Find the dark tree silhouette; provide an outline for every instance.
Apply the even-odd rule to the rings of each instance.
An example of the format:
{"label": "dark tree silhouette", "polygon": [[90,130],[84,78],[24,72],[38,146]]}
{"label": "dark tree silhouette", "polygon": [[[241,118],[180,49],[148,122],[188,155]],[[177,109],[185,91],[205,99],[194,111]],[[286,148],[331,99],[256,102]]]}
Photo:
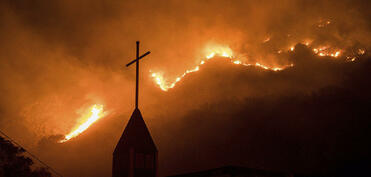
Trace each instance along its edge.
{"label": "dark tree silhouette", "polygon": [[0,136],[0,177],[50,177],[52,176],[50,172],[46,169],[44,168],[40,168],[32,167],[33,163],[32,159],[29,158],[25,156],[24,155],[25,150],[22,148],[15,146],[14,144]]}

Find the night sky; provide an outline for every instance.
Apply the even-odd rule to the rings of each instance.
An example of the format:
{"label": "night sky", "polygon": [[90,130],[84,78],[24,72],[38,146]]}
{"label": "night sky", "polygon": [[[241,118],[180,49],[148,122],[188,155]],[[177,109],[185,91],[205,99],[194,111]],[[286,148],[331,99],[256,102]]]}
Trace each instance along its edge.
{"label": "night sky", "polygon": [[[232,165],[303,174],[345,174],[365,171],[371,168],[371,110],[371,54],[371,3],[366,0],[308,1],[302,0],[262,0],[258,1],[194,0],[185,1],[171,0],[124,1],[84,0],[1,0],[0,5],[0,129],[65,176],[74,177],[88,176],[93,177],[111,176],[112,153],[134,108],[135,82],[135,67],[124,67],[135,58],[135,41],[141,40],[140,54],[151,50],[151,54],[141,60],[139,105],[140,109],[159,151],[159,175],[164,176]],[[82,116],[93,105],[103,105],[105,115],[80,134],[64,143],[60,142],[69,132],[85,121]]]}

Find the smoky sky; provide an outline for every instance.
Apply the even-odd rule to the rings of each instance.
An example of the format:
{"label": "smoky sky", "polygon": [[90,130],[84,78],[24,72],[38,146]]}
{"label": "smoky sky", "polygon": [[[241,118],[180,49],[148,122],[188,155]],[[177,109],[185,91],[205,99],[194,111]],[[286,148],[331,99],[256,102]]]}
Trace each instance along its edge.
{"label": "smoky sky", "polygon": [[[368,137],[370,133],[367,107],[370,103],[370,60],[368,52],[371,47],[370,35],[371,23],[370,4],[367,0],[316,1],[283,0],[243,1],[220,1],[216,0],[184,1],[171,0],[165,1],[139,1],[67,0],[61,1],[33,0],[5,0],[0,2],[0,80],[1,84],[0,119],[0,128],[56,169],[66,176],[110,176],[113,150],[132,112],[134,105],[135,70],[124,66],[135,57],[135,41],[141,40],[141,53],[151,51],[150,55],[141,61],[140,108],[159,150],[160,176],[218,167],[224,165],[241,165],[250,167],[302,173],[332,173],[347,166],[370,160]],[[159,71],[172,80],[200,62],[205,55],[204,48],[210,44],[216,44],[230,47],[237,58],[248,63],[261,63],[268,66],[294,65],[282,71],[272,71],[253,66],[233,65],[224,58],[217,57],[205,65],[199,71],[189,75],[167,92],[162,91],[151,79],[149,71]],[[103,104],[109,113],[77,138],[62,144],[56,142],[74,127],[81,111],[93,104]],[[317,56],[313,52],[313,47],[328,46],[342,50],[342,55],[337,58]],[[366,51],[365,55],[359,55],[359,49]],[[347,56],[357,57],[352,63]],[[308,40],[312,41],[310,47],[304,44]],[[289,51],[290,46],[295,46],[295,51]],[[269,42],[262,42],[269,37]]]}

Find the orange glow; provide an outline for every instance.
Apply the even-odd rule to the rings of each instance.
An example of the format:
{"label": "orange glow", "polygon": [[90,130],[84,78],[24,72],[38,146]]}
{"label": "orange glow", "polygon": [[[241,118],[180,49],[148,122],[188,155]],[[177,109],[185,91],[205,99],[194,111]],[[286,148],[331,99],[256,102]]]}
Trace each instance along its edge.
{"label": "orange glow", "polygon": [[304,45],[309,46],[312,42],[312,40],[306,40],[302,43],[304,43]]}
{"label": "orange glow", "polygon": [[99,105],[95,104],[94,105],[90,107],[88,112],[86,114],[82,115],[81,119],[85,121],[81,124],[74,130],[67,134],[63,140],[62,140],[58,142],[63,143],[77,136],[83,132],[87,129],[95,122],[101,118],[102,118],[108,113],[104,112],[103,111],[103,105]]}

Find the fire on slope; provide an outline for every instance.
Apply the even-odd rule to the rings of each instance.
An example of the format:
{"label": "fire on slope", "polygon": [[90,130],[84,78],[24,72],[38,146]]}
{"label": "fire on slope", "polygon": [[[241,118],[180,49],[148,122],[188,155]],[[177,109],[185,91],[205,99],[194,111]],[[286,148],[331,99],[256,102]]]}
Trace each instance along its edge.
{"label": "fire on slope", "polygon": [[98,120],[106,116],[108,112],[104,112],[103,105],[94,104],[86,111],[87,112],[80,117],[82,123],[79,125],[76,128],[66,135],[65,135],[64,139],[59,141],[59,143],[63,143],[77,136],[83,132],[88,128],[94,123]]}
{"label": "fire on slope", "polygon": [[233,53],[232,49],[227,46],[216,45],[214,46],[209,47],[211,46],[205,48],[205,58],[197,65],[192,69],[186,70],[182,75],[178,76],[175,80],[171,82],[164,78],[164,77],[161,73],[151,72],[151,76],[154,80],[156,84],[160,87],[160,89],[164,91],[168,91],[170,89],[175,87],[176,83],[177,83],[182,80],[185,76],[189,74],[200,70],[201,65],[205,64],[208,60],[214,59],[216,56],[221,57],[227,58],[229,59],[231,63],[238,65],[249,66],[253,66],[261,68],[266,70],[279,71],[284,69],[288,67],[292,67],[294,65],[292,64],[280,67],[271,67],[258,63],[253,64],[245,63],[240,60],[236,59]]}
{"label": "fire on slope", "polygon": [[[245,63],[239,59],[236,58],[231,48],[227,46],[217,45],[212,46],[207,46],[204,51],[205,51],[204,59],[197,65],[192,69],[187,70],[182,74],[174,79],[176,80],[170,81],[165,78],[163,74],[159,72],[154,72],[150,71],[151,76],[156,84],[160,87],[160,89],[164,91],[168,91],[169,89],[174,88],[176,84],[182,80],[185,76],[189,74],[200,70],[201,65],[205,64],[209,60],[214,59],[216,56],[225,58],[230,60],[234,64],[246,66],[254,66],[266,70],[276,71],[280,71],[285,69],[289,67],[295,66],[292,64],[276,67],[267,66],[260,63]],[[321,57],[327,57],[336,58],[340,57],[343,53],[343,51],[339,49],[335,49],[328,46],[316,47],[312,47],[311,44],[312,40],[306,40],[303,44],[311,48],[314,54]],[[356,57],[354,56],[347,56],[346,58],[350,61],[354,61]],[[358,55],[363,55],[366,51],[362,49],[359,49]],[[293,52],[296,47],[292,46],[287,50]],[[264,43],[268,42],[270,39],[269,37],[262,42]],[[278,50],[278,54],[282,53],[283,49]]]}

